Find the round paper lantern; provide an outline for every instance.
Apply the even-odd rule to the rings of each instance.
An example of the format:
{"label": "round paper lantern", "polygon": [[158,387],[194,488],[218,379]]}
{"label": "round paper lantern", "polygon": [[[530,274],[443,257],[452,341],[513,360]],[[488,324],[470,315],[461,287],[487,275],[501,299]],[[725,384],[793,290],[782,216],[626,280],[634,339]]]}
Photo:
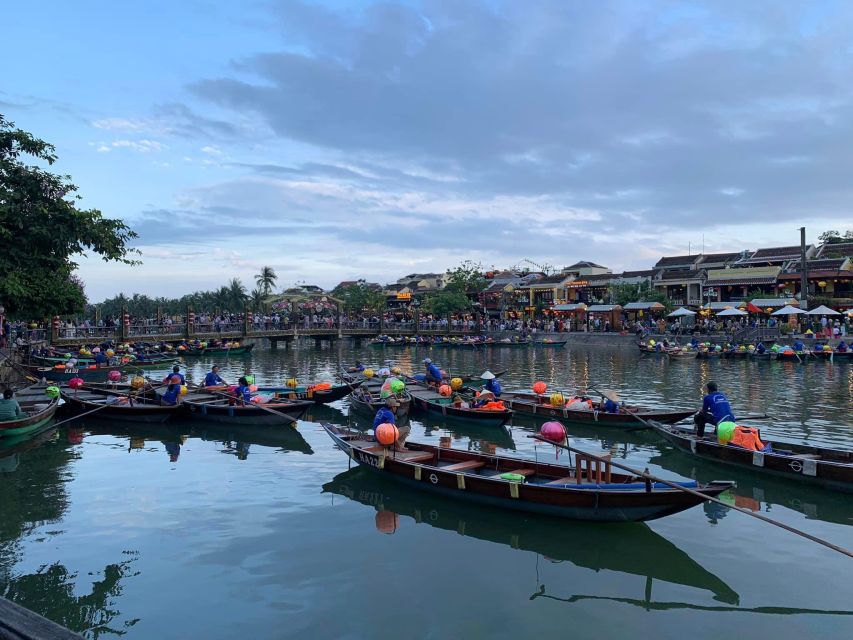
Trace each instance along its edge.
{"label": "round paper lantern", "polygon": [[246,375],[245,377],[247,382],[249,385],[253,385],[255,383],[255,379],[254,375]]}
{"label": "round paper lantern", "polygon": [[59,397],[60,393],[60,389],[56,386],[50,386],[45,389],[45,393],[48,398],[54,399]]}
{"label": "round paper lantern", "polygon": [[173,384],[181,384],[182,382],[181,377],[177,375],[172,375],[170,379],[170,383]]}
{"label": "round paper lantern", "polygon": [[391,381],[390,387],[392,392],[396,394],[402,393],[405,388],[405,383],[400,380],[395,379]]}
{"label": "round paper lantern", "polygon": [[363,372],[364,377],[367,378],[372,378],[374,375],[374,370],[369,368],[366,368]]}
{"label": "round paper lantern", "polygon": [[298,382],[296,378],[291,378],[286,381],[286,387],[291,388],[295,388],[298,386]]}
{"label": "round paper lantern", "polygon": [[84,383],[83,379],[78,377],[74,377],[68,381],[68,387],[75,390],[83,387]]}
{"label": "round paper lantern", "polygon": [[249,387],[249,391],[252,392],[257,392],[258,390],[258,386],[254,384],[251,384]]}
{"label": "round paper lantern", "polygon": [[542,381],[538,381],[533,384],[532,389],[537,395],[541,395],[545,393],[547,389],[547,384]]}
{"label": "round paper lantern", "polygon": [[552,406],[559,407],[563,406],[565,402],[564,396],[560,392],[555,392],[550,395],[550,403]]}
{"label": "round paper lantern", "polygon": [[100,353],[101,351],[102,350],[98,347],[94,347],[91,351],[93,354],[96,353]]}
{"label": "round paper lantern", "polygon": [[463,381],[460,377],[455,377],[450,380],[450,386],[453,391],[458,391],[463,385]]}
{"label": "round paper lantern", "polygon": [[70,359],[72,357],[71,354],[72,353],[65,353],[63,357],[66,359]]}
{"label": "round paper lantern", "polygon": [[121,372],[116,370],[115,370],[108,372],[108,380],[112,382],[118,382],[121,378]]}
{"label": "round paper lantern", "polygon": [[[183,345],[179,345],[177,348],[178,351],[185,351],[186,349],[187,348]],[[171,350],[173,348],[169,345],[167,345],[167,350]]]}
{"label": "round paper lantern", "polygon": [[183,396],[187,394],[188,390],[188,389],[187,385],[181,385],[180,390],[180,395]]}
{"label": "round paper lantern", "polygon": [[444,384],[439,387],[438,392],[441,396],[448,397],[452,394],[452,388],[448,385]]}
{"label": "round paper lantern", "polygon": [[402,371],[399,367],[395,366],[390,369],[390,370],[392,374],[397,375],[399,375],[403,372]]}
{"label": "round paper lantern", "polygon": [[106,354],[108,357],[112,357],[115,355],[115,351],[112,349],[107,349]]}
{"label": "round paper lantern", "polygon": [[142,389],[146,383],[145,378],[141,376],[134,376],[131,381],[131,387],[136,390]]}
{"label": "round paper lantern", "polygon": [[540,436],[550,442],[557,444],[562,444],[566,439],[566,431],[564,426],[560,422],[554,421],[550,421],[543,424],[540,430]]}
{"label": "round paper lantern", "polygon": [[399,437],[399,432],[396,426],[390,423],[382,423],[375,428],[375,436],[377,441],[384,446],[390,446],[394,444]]}

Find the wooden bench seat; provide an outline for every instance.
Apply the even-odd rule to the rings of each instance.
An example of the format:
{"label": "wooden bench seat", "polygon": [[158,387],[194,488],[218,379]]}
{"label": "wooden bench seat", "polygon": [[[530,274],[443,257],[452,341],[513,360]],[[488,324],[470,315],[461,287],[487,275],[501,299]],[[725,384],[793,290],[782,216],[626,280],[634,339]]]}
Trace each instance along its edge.
{"label": "wooden bench seat", "polygon": [[576,478],[572,476],[567,476],[562,478],[561,478],[545,483],[545,485],[561,485],[574,483],[576,480]]}
{"label": "wooden bench seat", "polygon": [[474,461],[472,460],[448,465],[440,468],[443,471],[450,471],[454,472],[461,471],[470,471],[481,468],[485,466],[485,462]]}
{"label": "wooden bench seat", "polygon": [[526,477],[530,476],[535,474],[535,469],[521,468],[519,469],[514,469],[509,471],[501,472],[502,473],[510,473],[520,475]]}
{"label": "wooden bench seat", "polygon": [[397,454],[397,459],[406,462],[423,462],[434,459],[434,454],[426,452],[422,453],[404,454]]}
{"label": "wooden bench seat", "polygon": [[801,459],[811,459],[815,460],[821,458],[821,456],[817,454],[795,454],[790,457]]}

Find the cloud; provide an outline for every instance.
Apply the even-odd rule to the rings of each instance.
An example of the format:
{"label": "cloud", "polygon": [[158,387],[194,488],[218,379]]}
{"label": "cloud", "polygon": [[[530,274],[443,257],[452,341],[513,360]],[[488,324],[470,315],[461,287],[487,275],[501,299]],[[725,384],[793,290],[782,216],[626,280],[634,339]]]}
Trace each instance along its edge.
{"label": "cloud", "polygon": [[758,1],[741,5],[706,3],[590,3],[541,0],[501,4],[467,1],[425,3],[422,8],[400,4],[370,5],[361,11],[341,10],[295,1],[278,2],[273,10],[286,46],[236,60],[233,75],[200,80],[189,86],[193,94],[221,108],[260,117],[281,140],[293,140],[386,168],[405,164],[424,173],[458,178],[457,192],[469,198],[490,200],[489,196],[554,198],[570,210],[595,209],[605,218],[631,212],[640,224],[687,228],[702,224],[736,222],[746,216],[771,222],[811,215],[845,216],[850,197],[848,147],[853,131],[853,101],[848,84],[850,35],[839,26],[850,18],[851,7],[840,5],[823,17],[804,5]]}
{"label": "cloud", "polygon": [[121,139],[112,141],[108,144],[102,143],[98,144],[96,151],[101,152],[108,152],[114,149],[129,149],[141,153],[155,153],[168,149],[168,146],[158,141],[146,139],[134,140]]}

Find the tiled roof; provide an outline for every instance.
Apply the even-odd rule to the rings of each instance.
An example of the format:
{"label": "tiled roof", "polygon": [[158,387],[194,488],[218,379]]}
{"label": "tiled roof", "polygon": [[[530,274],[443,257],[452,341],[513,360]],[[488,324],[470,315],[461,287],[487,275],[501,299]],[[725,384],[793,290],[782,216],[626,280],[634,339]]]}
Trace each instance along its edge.
{"label": "tiled roof", "polygon": [[679,270],[671,270],[663,271],[660,275],[660,280],[666,280],[670,281],[675,280],[687,280],[698,279],[700,276],[700,270],[690,269],[681,269]]}
{"label": "tiled roof", "polygon": [[606,268],[594,262],[586,261],[580,261],[570,266],[565,268],[565,270],[579,269],[584,268]]}
{"label": "tiled roof", "polygon": [[778,265],[768,267],[748,267],[708,270],[705,286],[736,285],[769,284],[775,283],[781,269]]}
{"label": "tiled roof", "polygon": [[665,306],[658,302],[633,302],[625,305],[624,308],[626,310],[646,310],[663,309]]}
{"label": "tiled roof", "polygon": [[[848,258],[843,257],[841,258],[807,259],[807,265],[810,272],[814,270],[838,270],[846,265]],[[800,260],[796,260],[795,262],[790,263],[786,271],[787,273],[800,272]]]}
{"label": "tiled roof", "polygon": [[694,265],[699,258],[699,255],[685,255],[681,256],[663,257],[654,265],[659,268],[665,267],[676,267],[680,265]]}
{"label": "tiled roof", "polygon": [[[747,259],[751,260],[770,258],[787,258],[789,259],[799,257],[802,249],[798,246],[777,247],[769,248],[763,248],[756,251]],[[811,245],[807,245],[807,251],[813,246]]]}
{"label": "tiled roof", "polygon": [[588,312],[608,312],[616,310],[622,308],[618,305],[590,305],[587,309]]}
{"label": "tiled roof", "polygon": [[596,275],[585,276],[582,278],[591,284],[604,284],[608,283],[618,276],[613,274],[594,274]]}
{"label": "tiled roof", "polygon": [[743,252],[732,252],[730,253],[702,254],[702,264],[715,264],[720,263],[724,264],[738,260],[743,257]]}
{"label": "tiled roof", "polygon": [[845,243],[824,244],[820,248],[816,255],[819,258],[838,258],[842,257],[853,256],[853,242],[845,242]]}
{"label": "tiled roof", "polygon": [[622,278],[626,279],[630,278],[649,277],[653,277],[657,272],[656,270],[653,269],[649,270],[627,271],[620,274],[614,274],[614,278]]}

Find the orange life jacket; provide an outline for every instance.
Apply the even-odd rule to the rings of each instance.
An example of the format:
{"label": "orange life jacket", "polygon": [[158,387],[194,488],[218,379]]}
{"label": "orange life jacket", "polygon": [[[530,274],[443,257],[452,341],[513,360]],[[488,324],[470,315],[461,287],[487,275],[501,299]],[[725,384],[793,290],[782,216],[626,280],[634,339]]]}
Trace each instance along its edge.
{"label": "orange life jacket", "polygon": [[490,411],[504,411],[505,407],[502,401],[491,401],[480,407],[481,410]]}
{"label": "orange life jacket", "polygon": [[747,427],[738,425],[735,429],[731,440],[729,444],[741,447],[753,451],[759,451],[763,449],[765,445],[760,439],[760,433],[757,428]]}

